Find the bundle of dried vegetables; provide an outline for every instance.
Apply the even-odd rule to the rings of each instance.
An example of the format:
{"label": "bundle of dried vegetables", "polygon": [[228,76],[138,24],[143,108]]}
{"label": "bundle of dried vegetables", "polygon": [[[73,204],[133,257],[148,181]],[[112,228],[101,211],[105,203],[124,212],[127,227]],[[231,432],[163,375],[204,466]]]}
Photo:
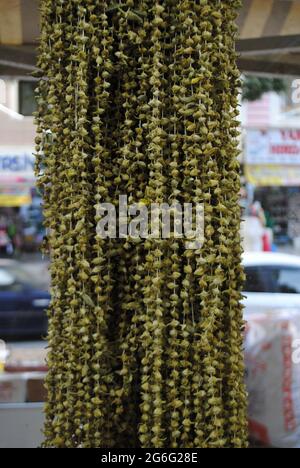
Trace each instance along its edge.
{"label": "bundle of dried vegetables", "polygon": [[[43,193],[48,240],[45,248],[51,255],[52,301],[49,313],[49,372],[47,380],[48,398],[46,409],[45,447],[161,447],[182,448],[247,447],[246,395],[243,380],[241,291],[244,277],[241,265],[239,190],[237,99],[239,79],[234,48],[236,27],[234,23],[240,0],[55,0],[41,0],[42,29],[39,59],[40,77],[37,120],[37,167],[38,185]],[[96,208],[100,201],[118,206],[120,195],[127,195],[130,203],[139,202],[143,204],[170,202],[203,203],[205,210],[205,242],[203,248],[187,249],[182,239],[103,239],[95,229],[100,218]]]}

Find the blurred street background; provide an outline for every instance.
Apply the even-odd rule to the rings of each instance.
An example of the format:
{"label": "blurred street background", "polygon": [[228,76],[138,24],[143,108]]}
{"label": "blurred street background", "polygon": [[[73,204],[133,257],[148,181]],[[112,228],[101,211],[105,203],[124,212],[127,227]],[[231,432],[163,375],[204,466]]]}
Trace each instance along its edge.
{"label": "blurred street background", "polygon": [[[297,350],[296,341],[300,342],[300,4],[294,0],[244,0],[238,21],[239,33],[237,44],[242,81],[240,104],[241,135],[240,140],[240,157],[242,186],[240,200],[243,215],[242,232],[245,251],[244,263],[247,275],[245,290],[245,317],[247,324],[245,343],[246,375],[249,394],[249,423],[252,438],[267,446],[300,448],[300,366],[293,353]],[[31,74],[35,69],[37,41],[39,34],[39,0],[0,0],[0,447],[21,445],[37,446],[41,436],[42,406],[30,406],[44,401],[45,393],[43,384],[46,370],[47,326],[46,310],[50,300],[49,260],[41,256],[40,247],[46,234],[43,224],[42,195],[35,187],[34,164],[34,143],[35,137],[34,114],[36,108],[35,91],[37,83]]]}

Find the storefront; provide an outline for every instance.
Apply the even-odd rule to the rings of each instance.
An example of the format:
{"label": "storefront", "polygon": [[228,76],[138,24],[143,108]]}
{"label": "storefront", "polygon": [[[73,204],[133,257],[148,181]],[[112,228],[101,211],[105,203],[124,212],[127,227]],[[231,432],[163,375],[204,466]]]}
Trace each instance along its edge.
{"label": "storefront", "polygon": [[36,190],[34,170],[35,159],[33,154],[36,130],[32,116],[28,115],[24,106],[20,106],[21,102],[28,104],[25,98],[22,102],[20,90],[20,80],[9,78],[2,80],[2,100],[0,104],[0,126],[1,130],[0,153],[0,229],[3,234],[2,238],[9,246],[7,232],[13,241],[15,249],[21,251],[25,250],[32,251],[37,249],[44,235],[43,220],[41,205],[41,199]]}
{"label": "storefront", "polygon": [[266,130],[256,129],[247,129],[245,136],[245,145],[244,158],[246,179],[255,200],[260,201],[265,211],[270,226],[273,228],[276,244],[288,244],[300,237],[300,129],[285,129],[271,128]]}

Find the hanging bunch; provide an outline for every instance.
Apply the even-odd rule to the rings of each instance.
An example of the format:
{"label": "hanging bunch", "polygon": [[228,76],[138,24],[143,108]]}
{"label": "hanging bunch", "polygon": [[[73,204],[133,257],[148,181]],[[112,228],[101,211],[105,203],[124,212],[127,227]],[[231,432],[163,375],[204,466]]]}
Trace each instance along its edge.
{"label": "hanging bunch", "polygon": [[[52,301],[49,310],[49,345],[45,439],[45,447],[242,448],[247,446],[246,398],[242,349],[243,322],[241,301],[244,276],[241,266],[238,143],[238,96],[239,78],[234,47],[239,0],[120,0],[116,2],[100,0],[41,0],[42,26],[39,62],[36,169],[39,187],[44,197],[45,224],[48,231],[44,249],[51,255]],[[172,204],[174,225],[184,204],[203,205],[205,222],[205,243],[194,248],[179,236],[139,238],[130,235],[103,237],[97,229],[100,220],[99,203],[110,204],[119,213],[121,196],[126,196],[128,204],[138,204],[140,210],[165,203]],[[167,227],[161,222],[148,228],[161,230]]]}

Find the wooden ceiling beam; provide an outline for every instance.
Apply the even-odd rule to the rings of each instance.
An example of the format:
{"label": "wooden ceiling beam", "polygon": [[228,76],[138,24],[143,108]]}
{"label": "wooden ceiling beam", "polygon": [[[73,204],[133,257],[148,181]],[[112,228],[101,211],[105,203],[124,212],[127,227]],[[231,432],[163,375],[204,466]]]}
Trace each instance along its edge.
{"label": "wooden ceiling beam", "polygon": [[284,62],[282,57],[280,57],[281,61],[275,62],[270,62],[263,60],[258,60],[243,58],[238,59],[238,66],[241,72],[245,72],[263,76],[271,76],[269,75],[281,76],[283,75],[293,77],[300,77],[300,56],[297,60],[297,63],[293,64]]}
{"label": "wooden ceiling beam", "polygon": [[3,72],[7,67],[7,73],[4,74],[8,75],[20,73],[24,74],[31,73],[36,69],[36,51],[34,47],[21,46],[19,47],[13,47],[0,45],[0,64],[2,72],[1,73],[3,76]]}
{"label": "wooden ceiling beam", "polygon": [[[237,51],[244,56],[251,55],[256,55],[254,56],[269,54],[280,54],[285,53],[300,52],[300,33],[299,35],[283,36],[276,36],[259,38],[251,39],[242,39],[237,41]],[[300,30],[300,24],[299,26],[299,32]]]}

